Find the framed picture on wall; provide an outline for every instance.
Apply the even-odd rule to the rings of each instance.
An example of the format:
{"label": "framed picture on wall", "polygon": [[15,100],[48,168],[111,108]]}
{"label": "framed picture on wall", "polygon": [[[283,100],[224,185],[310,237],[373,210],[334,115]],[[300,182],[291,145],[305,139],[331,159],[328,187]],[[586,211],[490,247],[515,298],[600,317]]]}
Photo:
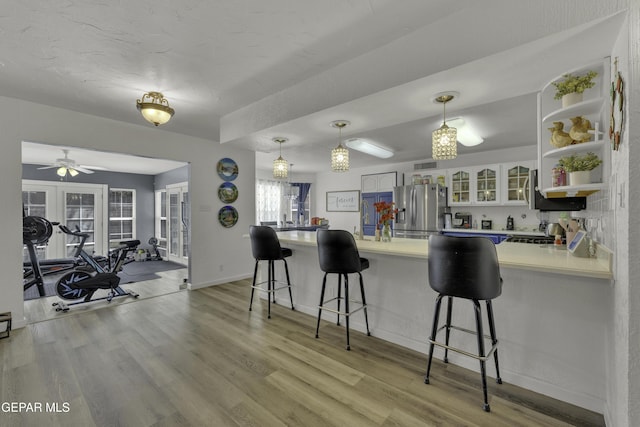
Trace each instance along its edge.
{"label": "framed picture on wall", "polygon": [[326,194],[326,210],[329,212],[358,212],[360,209],[360,190],[353,190],[351,191],[328,191]]}

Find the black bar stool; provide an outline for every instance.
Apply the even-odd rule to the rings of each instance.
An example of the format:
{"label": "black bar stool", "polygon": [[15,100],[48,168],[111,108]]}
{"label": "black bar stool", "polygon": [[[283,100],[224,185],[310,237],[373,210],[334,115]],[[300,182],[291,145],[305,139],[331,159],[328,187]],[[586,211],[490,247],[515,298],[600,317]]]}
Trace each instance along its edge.
{"label": "black bar stool", "polygon": [[[268,226],[250,226],[250,235],[253,257],[256,259],[253,278],[249,311],[252,311],[252,303],[255,289],[267,292],[268,308],[268,318],[271,318],[270,312],[271,306],[271,302],[276,303],[275,294],[276,291],[288,288],[292,311],[294,308],[288,266],[285,258],[292,256],[292,249],[281,247],[276,233],[274,229]],[[256,281],[259,263],[262,259],[268,261],[268,279],[257,284]],[[282,282],[277,281],[275,277],[275,260],[282,260],[284,264],[286,276],[286,285]],[[267,285],[267,290],[262,287],[265,282]],[[276,287],[276,284],[282,284],[285,286]]]}
{"label": "black bar stool", "polygon": [[[347,345],[345,349],[350,350],[349,333],[349,316],[358,311],[364,310],[367,335],[370,336],[367,314],[367,308],[362,276],[361,272],[369,267],[368,259],[360,257],[352,234],[344,230],[331,230],[321,229],[316,232],[320,267],[325,273],[323,278],[316,332],[316,338],[318,338],[322,309],[337,313],[337,325],[340,325],[340,315],[345,316]],[[338,288],[337,297],[324,301],[327,274],[338,274]],[[349,285],[348,276],[352,273],[358,273],[362,301],[349,300]],[[337,310],[328,308],[326,304],[337,300]],[[350,310],[350,301],[359,305],[355,310]],[[344,297],[341,296],[342,277],[344,277]],[[344,311],[340,311],[340,300],[344,300]]]}
{"label": "black bar stool", "polygon": [[[493,353],[496,370],[496,383],[501,384],[499,369],[497,347],[498,342],[496,334],[491,300],[501,295],[502,284],[495,245],[490,239],[483,237],[454,237],[433,234],[429,237],[428,248],[428,268],[429,284],[437,293],[430,343],[427,371],[424,381],[428,385],[434,346],[436,345],[445,349],[444,362],[448,363],[448,349],[479,360],[484,398],[484,410],[490,413],[490,406],[488,402],[485,363]],[[476,326],[476,331],[470,330],[450,325],[454,297],[471,300],[474,307]],[[478,355],[448,345],[451,328],[477,335]],[[438,328],[441,301],[444,296],[448,296],[446,324]],[[480,301],[485,301],[490,332],[490,336],[484,336]],[[436,334],[445,328],[445,343],[436,342]],[[488,353],[485,353],[484,338],[490,338],[492,345]]]}

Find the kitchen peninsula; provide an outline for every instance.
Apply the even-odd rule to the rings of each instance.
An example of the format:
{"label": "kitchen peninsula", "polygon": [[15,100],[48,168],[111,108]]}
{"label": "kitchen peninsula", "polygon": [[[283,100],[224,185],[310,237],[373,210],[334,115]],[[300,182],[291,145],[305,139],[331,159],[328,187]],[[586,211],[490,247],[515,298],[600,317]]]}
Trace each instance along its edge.
{"label": "kitchen peninsula", "polygon": [[[612,276],[610,253],[603,248],[599,258],[577,258],[556,247],[513,243],[502,243],[496,246],[504,282],[502,295],[494,301],[494,306],[502,376],[503,380],[595,411],[601,411],[605,396],[605,330],[610,308],[608,287]],[[436,294],[429,286],[427,272],[427,240],[393,238],[393,242],[386,243],[369,240],[356,240],[361,256],[370,259],[370,268],[363,273],[367,296],[370,329],[373,336],[425,353]],[[294,249],[289,264],[296,310],[316,316],[323,273],[319,269],[315,232],[292,231],[278,233],[282,246]],[[454,324],[470,329],[475,329],[472,305],[459,302],[454,307]],[[474,352],[475,339],[453,331],[451,343]],[[449,362],[477,371],[477,362],[450,353]],[[351,318],[351,328],[365,331],[363,317],[356,315]],[[326,285],[330,296],[335,296],[336,279]],[[323,319],[335,322],[335,314],[323,314]],[[494,376],[495,372],[489,367],[488,376]],[[435,353],[440,359],[443,353]]]}

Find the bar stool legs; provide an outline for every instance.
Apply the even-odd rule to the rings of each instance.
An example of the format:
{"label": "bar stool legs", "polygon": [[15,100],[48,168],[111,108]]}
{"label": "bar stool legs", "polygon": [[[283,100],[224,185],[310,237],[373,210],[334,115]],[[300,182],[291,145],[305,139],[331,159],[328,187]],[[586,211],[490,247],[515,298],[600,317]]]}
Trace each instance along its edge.
{"label": "bar stool legs", "polygon": [[460,328],[451,325],[452,301],[452,297],[448,295],[446,324],[441,329],[445,329],[445,344],[436,342],[436,335],[439,330],[438,325],[441,306],[443,295],[439,294],[436,300],[432,328],[430,338],[429,354],[427,370],[424,380],[425,384],[430,384],[429,378],[434,348],[437,345],[445,349],[444,362],[448,364],[448,349],[477,359],[480,361],[480,368],[484,401],[483,408],[486,412],[490,412],[490,406],[488,402],[488,396],[486,376],[486,361],[493,353],[496,369],[496,382],[502,385],[499,368],[497,349],[498,340],[496,336],[495,325],[491,301],[486,301],[488,321],[492,346],[488,354],[485,354],[485,347],[481,308],[479,301],[475,299],[471,300],[473,304],[475,317],[476,327],[475,334],[477,338],[478,354],[475,355],[459,349],[449,346],[450,329],[456,329],[470,333],[475,332]]}
{"label": "bar stool legs", "polygon": [[252,311],[252,303],[255,289],[258,289],[267,292],[268,310],[268,318],[271,319],[271,303],[276,304],[275,293],[278,290],[288,288],[290,297],[291,309],[295,310],[293,302],[290,279],[288,267],[286,260],[282,259],[285,268],[286,278],[286,285],[281,287],[276,287],[275,268],[275,260],[268,260],[267,270],[268,270],[267,286],[266,290],[261,287],[261,284],[265,283],[256,284],[257,273],[258,273],[259,260],[256,260],[255,265],[253,279],[251,288],[251,296],[250,300],[249,311]]}
{"label": "bar stool legs", "polygon": [[[319,331],[322,309],[337,313],[337,325],[340,326],[340,316],[345,316],[346,342],[347,340],[346,350],[350,351],[350,342],[349,329],[350,325],[349,320],[350,315],[362,309],[364,312],[367,335],[370,336],[368,321],[366,301],[362,275],[358,272],[361,294],[361,301],[351,301],[362,304],[355,310],[350,312],[349,301],[349,285],[348,274],[338,273],[338,282],[337,297],[326,300],[324,299],[327,277],[329,273],[325,273],[323,278],[317,322],[316,333],[315,337],[319,339]],[[337,303],[337,311],[327,307],[326,304],[335,300]],[[343,298],[341,292],[342,286],[342,276],[344,276],[344,296]],[[344,311],[340,311],[341,300],[344,300]]]}
{"label": "bar stool legs", "polygon": [[[498,343],[497,337],[495,329],[495,325],[491,300],[487,300],[486,303],[487,312],[491,339],[492,343],[492,347],[496,347]],[[496,372],[496,381],[498,384],[502,384],[499,368],[498,357],[498,352],[497,347],[494,353],[494,357]]]}

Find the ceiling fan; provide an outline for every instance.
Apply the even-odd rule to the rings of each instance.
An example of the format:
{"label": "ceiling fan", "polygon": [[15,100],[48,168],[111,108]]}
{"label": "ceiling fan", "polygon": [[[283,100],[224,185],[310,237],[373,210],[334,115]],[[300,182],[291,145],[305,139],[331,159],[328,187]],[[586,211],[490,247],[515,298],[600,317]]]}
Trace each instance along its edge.
{"label": "ceiling fan", "polygon": [[76,165],[76,162],[68,157],[69,150],[63,149],[64,154],[64,158],[60,158],[56,159],[54,163],[48,166],[37,168],[40,170],[46,169],[57,168],[56,172],[59,176],[63,177],[68,174],[72,177],[75,177],[80,172],[88,174],[94,173],[94,171],[89,169],[85,166]]}

